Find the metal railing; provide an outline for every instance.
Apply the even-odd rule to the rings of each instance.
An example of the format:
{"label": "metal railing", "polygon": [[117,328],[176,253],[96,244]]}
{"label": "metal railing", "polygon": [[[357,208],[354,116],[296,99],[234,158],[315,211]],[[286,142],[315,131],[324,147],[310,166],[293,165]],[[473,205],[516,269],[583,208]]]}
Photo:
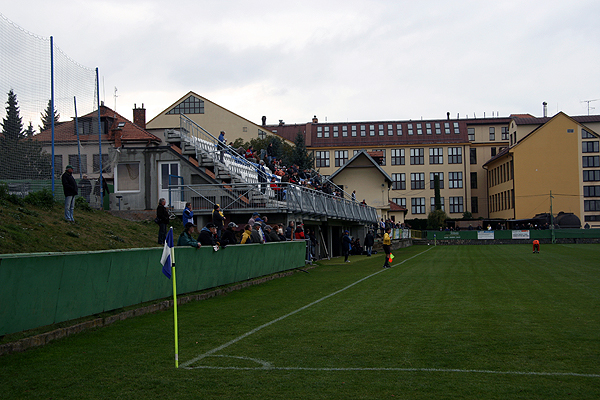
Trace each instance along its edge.
{"label": "metal railing", "polygon": [[[196,157],[199,161],[202,155],[210,157],[214,163],[221,163],[232,173],[236,175],[240,181],[251,183],[256,183],[260,181],[259,175],[268,181],[274,176],[269,168],[264,166],[265,172],[261,172],[258,165],[247,160],[242,156],[238,154],[236,150],[230,146],[220,143],[218,139],[206,130],[185,115],[180,114],[180,131],[170,130],[171,133],[176,134],[178,133],[185,142],[193,146],[196,150]],[[279,182],[279,177],[275,177]]]}
{"label": "metal railing", "polygon": [[194,211],[205,212],[212,211],[215,204],[219,204],[221,209],[226,212],[244,212],[248,211],[279,212],[302,214],[313,217],[325,217],[372,224],[377,221],[377,214],[375,208],[363,205],[357,202],[330,195],[323,192],[288,183],[246,183],[187,185],[169,185],[169,199],[183,199],[179,201],[172,201],[175,212],[183,210],[186,202],[190,202]]}

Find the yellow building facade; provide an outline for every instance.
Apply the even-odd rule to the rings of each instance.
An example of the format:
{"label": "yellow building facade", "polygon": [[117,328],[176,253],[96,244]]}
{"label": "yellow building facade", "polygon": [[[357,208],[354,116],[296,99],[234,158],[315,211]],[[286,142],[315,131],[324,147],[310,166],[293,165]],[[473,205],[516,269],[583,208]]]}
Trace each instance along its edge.
{"label": "yellow building facade", "polygon": [[[514,119],[509,126],[510,130],[512,145],[486,163],[488,185],[489,217],[503,219],[527,219],[542,213],[558,212],[575,213],[584,225],[587,221],[591,227],[600,227],[600,153],[598,149],[599,137],[591,128],[560,112],[540,126],[525,123],[519,126],[519,118]],[[526,127],[535,128],[526,134]]]}

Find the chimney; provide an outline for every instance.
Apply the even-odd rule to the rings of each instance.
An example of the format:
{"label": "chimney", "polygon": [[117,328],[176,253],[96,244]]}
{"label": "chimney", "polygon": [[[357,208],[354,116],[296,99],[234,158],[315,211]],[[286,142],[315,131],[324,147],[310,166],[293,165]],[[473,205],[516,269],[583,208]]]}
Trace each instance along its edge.
{"label": "chimney", "polygon": [[315,115],[312,120],[312,123],[318,123],[318,118],[315,116],[317,115]]}
{"label": "chimney", "polygon": [[136,104],[134,104],[133,115],[133,123],[137,125],[143,129],[146,129],[146,111],[144,107],[144,106],[143,102],[141,108],[137,108]]}
{"label": "chimney", "polygon": [[542,103],[543,107],[543,117],[546,118],[547,116],[547,102],[544,102]]}
{"label": "chimney", "polygon": [[267,118],[266,116],[262,116],[262,126],[266,126],[266,118]]}
{"label": "chimney", "polygon": [[447,112],[447,120],[450,120],[450,112]]}

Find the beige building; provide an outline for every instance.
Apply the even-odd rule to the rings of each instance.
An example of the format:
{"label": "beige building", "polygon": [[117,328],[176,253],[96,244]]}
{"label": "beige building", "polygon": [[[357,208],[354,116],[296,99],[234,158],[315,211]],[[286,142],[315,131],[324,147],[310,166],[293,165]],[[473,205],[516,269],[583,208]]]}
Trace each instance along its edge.
{"label": "beige building", "polygon": [[[599,135],[589,126],[581,123],[559,111],[554,117],[545,119],[543,124],[537,119],[518,117],[513,119],[510,124],[510,146],[485,163],[489,189],[489,217],[505,219],[526,219],[542,213],[558,212],[573,213],[578,216],[583,224],[588,223],[592,227],[600,227],[600,166]],[[598,126],[590,117],[591,126]]]}
{"label": "beige building", "polygon": [[[465,211],[471,211],[475,217],[487,217],[487,188],[486,175],[482,167],[485,162],[503,148],[508,146],[508,129],[511,118],[451,119],[440,120],[395,121],[342,123],[319,123],[315,117],[310,124],[267,126],[270,130],[289,139],[296,135],[299,130],[306,135],[307,148],[314,152],[316,170],[325,175],[330,175],[343,166],[356,154],[365,149],[392,181],[387,193],[388,197],[380,202],[391,201],[407,209],[406,219],[426,218],[428,213],[434,209],[434,176],[439,175],[443,210],[452,218],[461,218]],[[356,178],[343,186],[347,194],[356,189],[357,198],[361,199],[372,193],[363,191],[359,182]],[[381,217],[387,217],[384,210]]]}
{"label": "beige building", "polygon": [[164,137],[164,131],[167,129],[180,129],[180,116],[183,114],[212,135],[217,140],[221,131],[226,131],[225,137],[228,143],[232,142],[239,138],[248,141],[255,138],[263,138],[272,133],[266,129],[203,97],[191,91],[190,91],[146,123],[146,130],[160,137]]}

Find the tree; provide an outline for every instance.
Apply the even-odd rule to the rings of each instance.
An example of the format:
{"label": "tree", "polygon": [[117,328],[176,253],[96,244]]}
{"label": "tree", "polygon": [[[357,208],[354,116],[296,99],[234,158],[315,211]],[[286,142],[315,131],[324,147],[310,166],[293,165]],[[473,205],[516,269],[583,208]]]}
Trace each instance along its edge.
{"label": "tree", "polygon": [[434,175],[434,198],[435,210],[428,215],[427,224],[427,229],[438,229],[445,226],[445,222],[447,218],[446,214],[441,208],[440,183],[438,175]]}
{"label": "tree", "polygon": [[305,143],[304,136],[299,129],[299,131],[294,142],[295,146],[291,155],[291,163],[297,165],[301,170],[308,169],[312,169],[314,164],[314,154],[308,154]]}
{"label": "tree", "polygon": [[6,109],[6,115],[2,124],[2,133],[4,141],[16,141],[23,137],[23,126],[21,116],[20,118],[17,96],[11,88],[8,93],[8,97]]}
{"label": "tree", "polygon": [[30,120],[27,130],[25,132],[25,136],[28,138],[30,138],[34,136],[35,132],[34,128],[33,130],[32,122]]}
{"label": "tree", "polygon": [[52,114],[54,117],[54,122],[55,126],[59,121],[60,115],[56,110],[52,111],[52,103],[49,99],[47,107],[44,112],[41,113],[41,119],[44,126],[38,126],[40,132],[45,131],[43,130],[51,129],[52,123]]}
{"label": "tree", "polygon": [[31,137],[26,136],[27,132],[34,132],[31,123],[26,133],[23,130],[22,120],[19,114],[19,109],[16,95],[11,88],[8,94],[6,112],[6,116],[2,124],[2,136],[0,143],[0,179],[48,179],[51,174],[51,156],[42,150],[42,145]]}

